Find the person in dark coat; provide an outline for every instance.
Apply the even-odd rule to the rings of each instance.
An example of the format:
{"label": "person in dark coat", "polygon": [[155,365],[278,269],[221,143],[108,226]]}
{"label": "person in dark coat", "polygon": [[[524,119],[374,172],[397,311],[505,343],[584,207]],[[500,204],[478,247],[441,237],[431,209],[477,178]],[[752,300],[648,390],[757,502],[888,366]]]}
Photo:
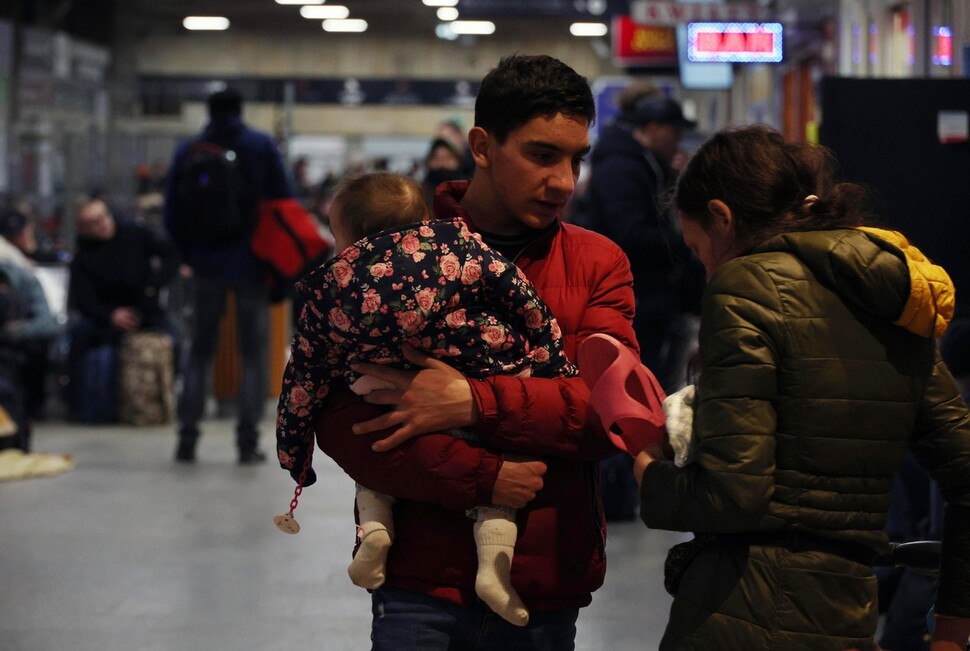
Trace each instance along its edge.
{"label": "person in dark coat", "polygon": [[863,188],[834,180],[835,160],[824,147],[786,142],[779,132],[759,126],[721,131],[701,146],[679,177],[675,200],[686,242],[704,264],[709,278],[702,304],[699,365],[693,428],[696,462],[680,467],[665,459],[659,446],[647,448],[636,457],[635,472],[641,486],[641,518],[651,528],[695,532],[695,539],[669,554],[665,585],[675,598],[660,649],[811,649],[821,651],[871,647],[877,623],[877,583],[870,563],[887,548],[886,526],[892,480],[908,450],[938,484],[946,502],[933,650],[964,649],[970,632],[970,414],[936,346],[953,315],[954,287],[946,271],[929,261],[899,233],[871,227]]}
{"label": "person in dark coat", "polygon": [[153,329],[170,335],[177,350],[179,333],[160,301],[160,290],[175,278],[179,261],[174,244],[164,231],[136,221],[116,219],[105,201],[99,198],[83,198],[78,201],[76,212],[77,250],[70,265],[69,306],[74,313],[74,321],[70,327],[69,372],[72,379],[72,405],[76,412],[80,396],[78,390],[79,366],[88,350],[106,344],[118,347],[125,332]]}
{"label": "person in dark coat", "polygon": [[[237,332],[242,371],[237,399],[238,417],[236,436],[239,464],[264,463],[267,455],[258,447],[259,423],[263,418],[267,394],[270,288],[266,281],[266,271],[251,251],[251,239],[256,226],[257,205],[260,200],[292,198],[293,192],[278,148],[269,135],[249,127],[242,120],[243,97],[232,88],[213,93],[208,99],[209,123],[197,137],[181,144],[175,152],[166,182],[165,225],[175,240],[193,285],[193,312],[192,339],[178,406],[179,429],[175,460],[182,463],[194,463],[207,394],[207,370],[218,343],[219,325],[230,291],[235,298]],[[243,224],[240,232],[227,241],[214,243],[201,236],[199,220],[182,199],[183,182],[187,174],[185,164],[196,143],[213,143],[231,154],[238,163],[242,180],[237,189]]]}
{"label": "person in dark coat", "polygon": [[686,316],[698,314],[703,272],[684,245],[676,225],[662,207],[663,198],[677,177],[671,163],[678,152],[683,130],[693,128],[695,123],[686,119],[677,101],[655,92],[643,94],[619,114],[615,120],[605,127],[590,157],[591,172],[586,192],[582,200],[582,215],[576,223],[605,235],[619,245],[630,258],[636,302],[634,325],[641,351],[641,360],[657,377],[668,392],[674,391],[684,369],[673,367],[682,363],[683,332]]}

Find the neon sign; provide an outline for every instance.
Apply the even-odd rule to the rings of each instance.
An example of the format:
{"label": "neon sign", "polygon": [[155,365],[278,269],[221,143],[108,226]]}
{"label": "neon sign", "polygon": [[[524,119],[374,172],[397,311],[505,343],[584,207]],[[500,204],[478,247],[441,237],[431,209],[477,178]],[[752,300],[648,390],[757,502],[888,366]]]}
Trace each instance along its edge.
{"label": "neon sign", "polygon": [[782,39],[783,28],[781,23],[688,23],[687,58],[693,62],[727,62],[750,63],[779,62],[782,60]]}
{"label": "neon sign", "polygon": [[931,56],[931,60],[934,65],[947,66],[952,65],[953,55],[953,45],[952,32],[949,27],[945,26],[934,27],[933,31],[935,39],[934,48],[933,52]]}

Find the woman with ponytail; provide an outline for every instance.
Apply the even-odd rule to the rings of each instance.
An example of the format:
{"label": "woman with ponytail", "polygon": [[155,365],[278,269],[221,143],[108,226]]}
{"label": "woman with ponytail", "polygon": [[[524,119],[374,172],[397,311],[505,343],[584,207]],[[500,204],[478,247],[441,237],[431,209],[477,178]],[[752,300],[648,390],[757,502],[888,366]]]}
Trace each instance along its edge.
{"label": "woman with ponytail", "polygon": [[878,617],[877,586],[871,567],[872,558],[887,547],[885,528],[891,481],[907,447],[937,481],[947,501],[934,650],[964,650],[970,630],[970,415],[936,348],[954,310],[954,289],[945,271],[928,260],[899,233],[874,227],[862,187],[835,181],[835,158],[824,147],[789,143],[773,129],[757,126],[721,131],[700,147],[679,178],[674,199],[686,242],[706,267],[708,282],[703,299],[693,433],[696,462],[679,467],[664,458],[659,446],[638,453],[635,470],[641,489],[641,517],[649,527],[695,533],[695,541],[671,550],[665,579],[675,599],[661,649],[828,650],[871,647]]}

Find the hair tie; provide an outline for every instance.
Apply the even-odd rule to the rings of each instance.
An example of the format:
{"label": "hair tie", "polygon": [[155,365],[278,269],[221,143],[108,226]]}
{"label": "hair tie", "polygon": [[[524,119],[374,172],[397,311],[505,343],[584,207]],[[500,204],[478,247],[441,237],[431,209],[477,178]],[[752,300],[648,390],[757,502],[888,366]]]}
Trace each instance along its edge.
{"label": "hair tie", "polygon": [[816,194],[809,194],[803,199],[803,204],[806,208],[810,208],[819,198]]}

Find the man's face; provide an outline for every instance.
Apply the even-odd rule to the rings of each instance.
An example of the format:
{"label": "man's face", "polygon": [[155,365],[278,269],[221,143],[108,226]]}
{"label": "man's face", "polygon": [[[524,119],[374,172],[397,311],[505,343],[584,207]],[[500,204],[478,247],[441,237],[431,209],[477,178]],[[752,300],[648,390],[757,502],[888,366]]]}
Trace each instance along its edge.
{"label": "man's face", "polygon": [[497,234],[512,235],[549,226],[561,216],[564,207],[574,190],[583,158],[589,150],[588,123],[584,118],[576,118],[558,114],[550,118],[539,116],[511,132],[502,144],[489,135],[485,144],[487,148],[487,168],[477,173],[487,172],[493,194],[493,214],[488,216],[488,224],[477,224],[482,228]]}
{"label": "man's face", "polygon": [[114,220],[105,203],[99,199],[90,202],[78,211],[76,219],[77,233],[80,239],[109,240],[114,236],[116,228]]}
{"label": "man's face", "polygon": [[634,130],[634,136],[642,146],[650,151],[659,159],[670,165],[678,151],[682,136],[682,131],[680,127],[673,124],[658,122],[652,122]]}

